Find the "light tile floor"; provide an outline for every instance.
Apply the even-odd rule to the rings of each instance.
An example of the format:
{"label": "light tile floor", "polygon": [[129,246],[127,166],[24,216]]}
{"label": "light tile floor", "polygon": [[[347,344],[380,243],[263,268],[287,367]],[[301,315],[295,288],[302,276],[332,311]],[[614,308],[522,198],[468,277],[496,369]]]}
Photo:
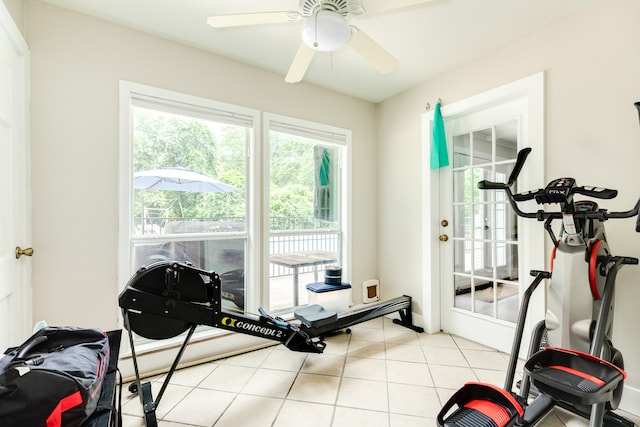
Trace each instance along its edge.
{"label": "light tile floor", "polygon": [[[431,335],[425,333],[419,334],[397,325],[387,318],[380,318],[355,326],[351,334],[341,333],[328,337],[325,352],[319,355],[293,352],[280,345],[180,370],[175,373],[157,409],[159,427],[211,426],[222,427],[395,427],[436,426],[435,418],[442,405],[450,395],[467,381],[480,381],[503,385],[508,356],[470,341],[443,333]],[[123,391],[123,427],[143,426],[141,405],[137,396],[129,394],[125,384]],[[589,422],[557,409],[540,423],[540,427],[587,426]],[[151,379],[154,398],[158,393],[164,376]],[[640,418],[625,414],[639,426]]]}

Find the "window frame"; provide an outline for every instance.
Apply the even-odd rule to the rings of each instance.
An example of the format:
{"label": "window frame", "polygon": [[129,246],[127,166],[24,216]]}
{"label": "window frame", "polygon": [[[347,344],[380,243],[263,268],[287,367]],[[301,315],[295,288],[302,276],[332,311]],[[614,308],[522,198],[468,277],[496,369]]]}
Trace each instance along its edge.
{"label": "window frame", "polygon": [[264,275],[263,300],[267,307],[271,305],[269,289],[269,259],[270,251],[269,244],[271,232],[270,223],[270,131],[276,131],[316,139],[323,142],[341,147],[340,164],[340,182],[338,222],[339,246],[338,250],[341,264],[343,281],[351,283],[351,257],[352,239],[351,226],[352,222],[351,211],[351,187],[352,130],[272,113],[264,113],[263,145],[264,150],[262,176],[263,180],[263,191],[264,215],[262,225],[264,231],[263,248],[264,257],[263,262]]}
{"label": "window frame", "polygon": [[[134,99],[146,100],[164,107],[158,111],[173,112],[211,120],[211,116],[204,116],[208,112],[214,112],[228,118],[227,122],[232,122],[236,116],[245,118],[242,121],[246,127],[246,119],[250,119],[251,140],[246,148],[247,161],[246,166],[246,222],[244,232],[237,232],[220,235],[210,233],[170,235],[163,239],[164,241],[209,239],[213,240],[236,239],[245,239],[246,243],[245,263],[248,273],[245,277],[245,283],[259,283],[261,260],[260,245],[254,243],[260,239],[259,202],[260,184],[258,171],[260,152],[260,112],[252,109],[128,81],[120,81],[119,93],[120,133],[119,142],[119,219],[117,292],[121,292],[133,274],[133,243],[141,240],[154,242],[153,238],[136,237],[131,225],[133,214],[133,115]],[[199,328],[195,335],[195,339],[228,334],[228,332],[211,328]],[[256,301],[260,294],[247,286],[245,290],[249,310],[253,308],[250,301]],[[155,343],[148,343],[148,347],[153,349],[167,345],[159,341]],[[171,345],[183,340],[179,336],[166,341]],[[123,318],[119,315],[118,323],[123,327]]]}
{"label": "window frame", "polygon": [[[174,101],[182,105],[202,106],[219,111],[225,111],[251,117],[252,140],[247,148],[247,178],[246,265],[248,272],[245,276],[245,283],[263,284],[259,286],[246,286],[246,312],[255,313],[260,305],[268,306],[269,258],[269,216],[266,210],[269,206],[269,165],[268,144],[269,127],[262,124],[269,120],[277,120],[288,125],[311,129],[321,132],[336,133],[344,136],[345,150],[341,165],[341,175],[340,214],[342,229],[341,249],[344,280],[350,280],[351,250],[351,166],[352,150],[350,130],[274,114],[266,113],[257,110],[133,82],[121,80],[119,87],[119,205],[118,210],[119,220],[118,243],[117,292],[120,293],[135,272],[132,269],[132,243],[133,231],[130,227],[133,207],[133,190],[132,97],[143,96],[152,99]],[[191,341],[190,354],[184,361],[211,360],[227,355],[274,344],[257,338],[213,328],[198,328]],[[161,369],[174,355],[172,351],[184,340],[180,335],[171,339],[159,341],[145,340],[136,345],[136,351],[146,370]],[[123,359],[128,359],[131,355],[128,340],[124,340],[122,352]],[[118,315],[118,324],[124,328],[122,315]],[[189,238],[186,234],[180,238]]]}

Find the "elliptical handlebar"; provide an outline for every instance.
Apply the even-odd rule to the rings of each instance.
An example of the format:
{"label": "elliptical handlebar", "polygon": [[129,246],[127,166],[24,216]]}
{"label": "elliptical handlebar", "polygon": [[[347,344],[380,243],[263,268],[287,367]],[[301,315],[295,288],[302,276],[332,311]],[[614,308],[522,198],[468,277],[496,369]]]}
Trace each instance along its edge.
{"label": "elliptical handlebar", "polygon": [[617,195],[617,190],[598,187],[587,187],[581,186],[583,187],[577,187],[573,190],[573,194],[580,194],[591,197],[595,198],[604,199],[614,199]]}
{"label": "elliptical handlebar", "polygon": [[491,189],[495,190],[500,189],[509,189],[516,181],[526,161],[526,159],[532,150],[530,147],[526,147],[518,152],[517,157],[516,163],[510,175],[507,183],[499,183],[486,180],[479,181],[477,185],[479,189]]}
{"label": "elliptical handlebar", "polygon": [[[579,194],[600,199],[614,199],[617,195],[617,190],[590,186],[576,186],[574,178],[563,178],[557,179],[548,184],[546,188],[523,192],[514,194],[511,190],[517,179],[532,148],[527,147],[518,152],[516,162],[507,183],[500,183],[484,180],[478,182],[477,187],[482,190],[504,190],[516,215],[525,218],[534,218],[540,221],[551,219],[561,219],[568,212],[558,211],[552,212],[541,210],[534,212],[525,212],[519,208],[518,203],[535,199],[538,204],[559,203],[563,206],[569,204],[574,194]],[[636,223],[636,232],[640,232],[640,197],[634,207],[628,211],[616,212],[610,212],[605,209],[590,211],[573,211],[569,212],[576,218],[593,219],[604,221],[614,218],[618,219],[632,217],[638,215]],[[640,115],[640,103],[637,103],[638,110]]]}
{"label": "elliptical handlebar", "polygon": [[525,163],[527,158],[532,150],[530,147],[526,147],[518,152],[517,156],[516,163],[509,177],[508,186],[511,187],[516,181]]}

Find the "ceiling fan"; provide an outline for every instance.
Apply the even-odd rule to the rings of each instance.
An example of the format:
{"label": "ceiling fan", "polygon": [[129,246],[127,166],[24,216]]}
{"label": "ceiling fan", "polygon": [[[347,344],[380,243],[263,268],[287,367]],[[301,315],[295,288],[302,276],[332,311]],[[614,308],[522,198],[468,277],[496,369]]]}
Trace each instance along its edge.
{"label": "ceiling fan", "polygon": [[430,2],[435,0],[300,0],[299,11],[281,11],[210,16],[206,22],[214,28],[223,28],[304,21],[301,34],[302,42],[284,80],[293,84],[302,80],[316,52],[330,52],[348,45],[363,57],[381,73],[386,74],[391,72],[398,66],[398,60],[358,28],[350,24],[351,19],[365,15],[393,11]]}

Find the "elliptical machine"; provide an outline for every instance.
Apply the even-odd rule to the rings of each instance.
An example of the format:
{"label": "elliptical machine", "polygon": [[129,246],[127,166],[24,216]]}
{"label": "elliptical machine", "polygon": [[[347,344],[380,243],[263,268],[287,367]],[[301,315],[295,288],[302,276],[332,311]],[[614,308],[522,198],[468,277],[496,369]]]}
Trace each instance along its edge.
{"label": "elliptical machine", "polygon": [[[518,153],[516,163],[507,183],[484,181],[477,183],[481,190],[504,190],[515,213],[521,217],[544,221],[544,227],[554,244],[551,271],[531,271],[535,278],[524,293],[515,332],[504,388],[485,383],[469,382],[454,394],[443,407],[437,418],[438,426],[455,427],[471,426],[478,427],[533,426],[555,407],[559,406],[590,420],[590,427],[613,426],[634,426],[633,422],[612,412],[619,404],[626,376],[622,355],[611,342],[616,275],[624,264],[638,264],[638,258],[611,256],[604,228],[604,220],[635,217],[640,210],[640,199],[632,210],[621,212],[608,212],[593,201],[574,201],[574,194],[599,199],[613,199],[618,191],[605,188],[578,186],[573,178],[561,178],[552,181],[543,189],[515,194],[511,191],[531,149],[527,147]],[[534,290],[546,279],[551,279],[546,294],[546,318],[537,323],[533,331],[523,377],[519,384],[519,394],[512,390],[529,302]],[[534,200],[539,204],[560,206],[558,211],[523,212],[518,203]],[[558,238],[551,227],[554,220],[560,220],[562,224]],[[636,224],[636,231],[640,233],[640,216]]]}

